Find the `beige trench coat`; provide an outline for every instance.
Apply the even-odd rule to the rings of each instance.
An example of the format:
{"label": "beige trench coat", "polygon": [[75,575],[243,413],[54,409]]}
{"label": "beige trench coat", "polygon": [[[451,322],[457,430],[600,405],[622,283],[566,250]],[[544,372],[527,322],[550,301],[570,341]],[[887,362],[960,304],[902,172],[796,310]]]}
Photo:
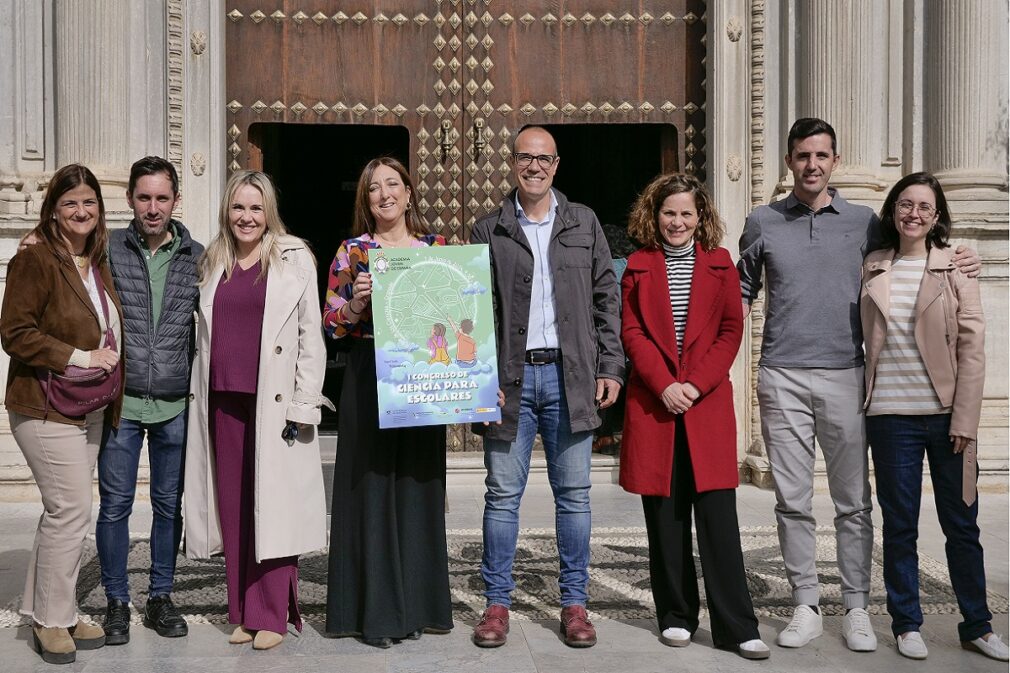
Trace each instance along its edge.
{"label": "beige trench coat", "polygon": [[[325,547],[327,540],[325,497],[317,431],[321,406],[334,407],[321,393],[326,364],[315,264],[303,241],[294,237],[281,238],[281,261],[272,263],[268,272],[263,325],[259,353],[256,418],[254,521],[255,553],[257,561],[306,553]],[[209,429],[208,396],[214,297],[223,269],[218,268],[202,288],[198,312],[197,341],[191,388],[185,472],[184,512],[186,551],[188,558],[206,558],[223,552],[217,502],[215,466]],[[295,444],[289,447],[280,435],[288,420],[314,427],[301,429]]]}

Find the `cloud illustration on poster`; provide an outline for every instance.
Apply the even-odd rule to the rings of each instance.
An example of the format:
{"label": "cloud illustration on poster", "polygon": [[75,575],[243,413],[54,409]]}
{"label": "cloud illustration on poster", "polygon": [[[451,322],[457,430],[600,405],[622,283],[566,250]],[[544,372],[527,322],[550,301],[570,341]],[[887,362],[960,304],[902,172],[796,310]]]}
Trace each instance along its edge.
{"label": "cloud illustration on poster", "polygon": [[391,345],[385,346],[385,349],[394,353],[412,353],[420,348],[418,344],[403,340]]}
{"label": "cloud illustration on poster", "polygon": [[475,281],[461,290],[462,295],[479,295],[486,294],[488,290],[479,283]]}

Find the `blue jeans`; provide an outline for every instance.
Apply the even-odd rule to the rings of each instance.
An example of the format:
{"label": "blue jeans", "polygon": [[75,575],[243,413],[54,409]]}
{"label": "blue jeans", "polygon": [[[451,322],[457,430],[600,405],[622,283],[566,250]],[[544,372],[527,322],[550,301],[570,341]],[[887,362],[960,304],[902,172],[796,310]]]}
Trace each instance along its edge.
{"label": "blue jeans", "polygon": [[98,460],[100,507],[96,527],[96,542],[101,568],[102,582],[108,599],[130,600],[127,572],[127,558],[129,550],[129,518],[133,508],[141,448],[147,432],[150,464],[150,492],[153,514],[150,542],[152,563],[150,571],[149,595],[153,597],[171,593],[182,530],[181,503],[183,465],[186,439],[187,415],[185,411],[171,419],[160,423],[149,424],[122,419],[118,430],[106,427]]}
{"label": "blue jeans", "polygon": [[515,586],[512,573],[519,528],[519,506],[528,478],[532,447],[536,434],[540,433],[545,450],[549,480],[555,501],[557,543],[560,563],[559,587],[562,607],[587,604],[587,592],[591,517],[589,496],[592,431],[572,433],[564,390],[562,362],[525,366],[517,436],[513,442],[485,438],[486,493],[483,520],[483,555],[480,572],[486,586],[485,595],[488,605],[511,606],[510,595]]}
{"label": "blue jeans", "polygon": [[969,507],[962,500],[962,456],[953,452],[949,436],[950,414],[910,416],[898,415],[866,416],[866,427],[874,464],[878,498],[883,518],[884,577],[888,611],[892,618],[892,630],[895,636],[910,631],[919,631],[923,621],[919,598],[919,581],[917,544],[924,452],[928,460],[939,522],[946,539],[945,548],[951,583],[964,621],[957,626],[961,641],[973,640],[991,631],[991,614],[987,606],[983,555],[977,523],[978,500]]}

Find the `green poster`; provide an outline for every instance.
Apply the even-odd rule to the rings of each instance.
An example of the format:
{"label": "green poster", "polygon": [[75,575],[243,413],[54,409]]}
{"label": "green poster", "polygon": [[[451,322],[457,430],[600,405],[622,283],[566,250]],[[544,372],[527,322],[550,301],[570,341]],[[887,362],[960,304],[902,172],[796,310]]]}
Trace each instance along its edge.
{"label": "green poster", "polygon": [[498,374],[488,245],[369,249],[380,428],[499,421],[501,412],[497,404]]}

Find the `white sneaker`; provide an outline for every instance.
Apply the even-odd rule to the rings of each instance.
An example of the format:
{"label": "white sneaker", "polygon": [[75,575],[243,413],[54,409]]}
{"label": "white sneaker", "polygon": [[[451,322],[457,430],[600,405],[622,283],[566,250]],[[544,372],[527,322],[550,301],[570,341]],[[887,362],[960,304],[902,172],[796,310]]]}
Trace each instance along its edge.
{"label": "white sneaker", "polygon": [[686,629],[674,627],[670,627],[662,631],[660,639],[663,644],[673,647],[687,647],[691,642],[691,633]]}
{"label": "white sneaker", "polygon": [[861,608],[855,608],[848,611],[843,618],[843,634],[848,648],[853,651],[860,652],[871,652],[877,649],[877,639],[871,625],[869,616],[866,610]]}
{"label": "white sneaker", "polygon": [[896,637],[897,646],[899,653],[908,658],[920,660],[926,659],[928,655],[928,650],[919,632],[915,631],[910,631]]}
{"label": "white sneaker", "polygon": [[747,659],[758,660],[768,659],[770,656],[770,650],[766,644],[760,639],[752,639],[739,644],[738,648],[740,656]]}
{"label": "white sneaker", "polygon": [[782,647],[798,648],[808,644],[812,639],[820,636],[823,631],[822,616],[806,605],[798,605],[794,610],[792,619],[788,626],[777,635],[777,644]]}
{"label": "white sneaker", "polygon": [[994,633],[990,633],[988,639],[980,637],[970,641],[962,641],[962,647],[965,649],[976,651],[990,658],[1002,661],[1008,661],[1010,658],[1007,645],[1003,643],[999,636]]}

